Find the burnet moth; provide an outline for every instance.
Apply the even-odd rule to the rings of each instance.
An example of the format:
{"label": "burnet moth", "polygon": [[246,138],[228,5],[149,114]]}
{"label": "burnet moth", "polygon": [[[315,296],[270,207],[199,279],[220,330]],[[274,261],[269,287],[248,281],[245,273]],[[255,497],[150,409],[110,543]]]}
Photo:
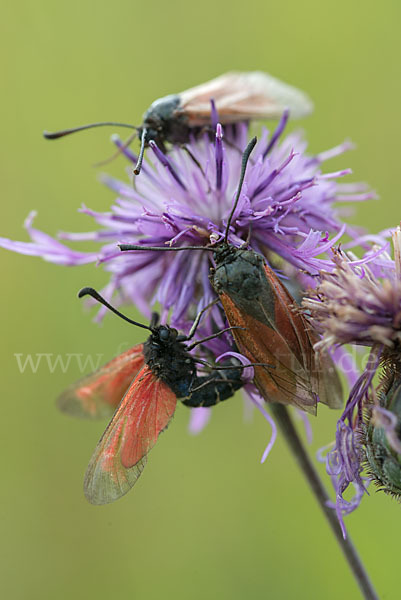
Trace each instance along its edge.
{"label": "burnet moth", "polygon": [[313,105],[309,98],[301,91],[281,81],[266,73],[256,71],[254,72],[229,72],[210,81],[176,94],[166,96],[154,101],[143,116],[143,124],[139,127],[124,123],[112,122],[100,122],[55,132],[43,132],[46,139],[56,139],[79,131],[102,126],[125,127],[136,131],[125,144],[130,144],[134,137],[138,136],[141,142],[139,156],[133,173],[140,174],[145,147],[155,145],[164,152],[166,151],[165,143],[178,144],[186,144],[189,140],[211,126],[214,120],[213,105],[221,123],[225,125],[256,119],[280,119],[285,109],[289,110],[292,117],[299,118],[307,115],[312,111]]}
{"label": "burnet moth", "polygon": [[339,408],[342,404],[341,384],[329,354],[315,352],[313,346],[316,340],[304,316],[296,310],[294,299],[272,269],[261,255],[244,247],[238,248],[228,243],[228,234],[240,195],[248,161],[256,142],[254,137],[244,152],[239,183],[234,203],[228,220],[224,239],[212,246],[203,247],[189,246],[160,248],[125,244],[120,245],[121,250],[157,250],[174,251],[195,249],[212,251],[215,265],[210,274],[210,281],[221,303],[230,326],[239,328],[231,331],[240,352],[253,363],[261,363],[275,367],[256,366],[254,382],[265,401],[293,405],[315,415],[318,401],[332,408]]}
{"label": "burnet moth", "polygon": [[[98,370],[69,387],[58,399],[58,406],[62,411],[75,416],[94,417],[113,416],[98,444],[87,469],[84,481],[84,493],[89,502],[98,505],[113,502],[128,492],[138,479],[146,463],[148,453],[155,444],[159,435],[168,425],[173,416],[178,398],[189,407],[212,406],[233,396],[236,390],[242,388],[241,371],[245,366],[215,366],[210,374],[198,376],[196,366],[197,361],[189,352],[205,339],[186,344],[193,338],[204,310],[199,313],[188,335],[179,334],[177,330],[165,325],[158,325],[158,316],[155,312],[149,327],[130,319],[113,307],[92,288],[83,288],[79,293],[79,297],[90,295],[120,317],[132,324],[149,330],[151,334],[146,342],[133,347]],[[228,328],[208,337],[215,337],[232,328]]]}

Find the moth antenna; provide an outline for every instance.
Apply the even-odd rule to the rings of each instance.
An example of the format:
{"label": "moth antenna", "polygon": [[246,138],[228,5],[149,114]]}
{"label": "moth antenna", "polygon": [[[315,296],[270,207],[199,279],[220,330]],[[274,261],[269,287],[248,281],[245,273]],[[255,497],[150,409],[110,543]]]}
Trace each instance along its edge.
{"label": "moth antenna", "polygon": [[51,140],[60,138],[66,136],[70,134],[89,129],[93,128],[106,126],[119,127],[134,129],[138,131],[137,127],[130,124],[115,122],[98,122],[69,129],[61,130],[56,132],[52,132],[44,131],[43,136],[47,139]]}
{"label": "moth antenna", "polygon": [[81,298],[87,295],[91,296],[93,298],[112,312],[121,318],[130,323],[137,326],[148,330],[153,331],[154,329],[150,327],[132,320],[124,315],[105,300],[94,288],[90,287],[84,287],[78,292],[78,297]]}
{"label": "moth antenna", "polygon": [[121,251],[147,250],[152,251],[175,251],[177,252],[183,250],[196,250],[215,251],[215,248],[212,246],[182,246],[178,247],[170,246],[163,247],[153,246],[147,246],[131,244],[117,244]]}
{"label": "moth antenna", "polygon": [[252,221],[249,226],[248,233],[247,232],[247,237],[243,245],[244,247],[248,247],[250,242],[252,231]]}
{"label": "moth antenna", "polygon": [[199,169],[204,177],[206,177],[205,174],[204,170],[200,163],[194,155],[190,149],[186,144],[182,144],[180,147],[184,150],[195,164]]}
{"label": "moth antenna", "polygon": [[158,325],[159,321],[159,314],[156,312],[152,312],[150,324],[150,329],[152,330]]}
{"label": "moth antenna", "polygon": [[236,195],[232,209],[229,217],[227,222],[226,231],[224,239],[224,243],[227,244],[229,231],[231,224],[232,219],[238,203],[242,188],[244,180],[246,170],[250,155],[254,148],[257,142],[257,136],[251,139],[243,154],[242,159],[241,173]]}
{"label": "moth antenna", "polygon": [[141,143],[140,150],[138,158],[136,165],[134,169],[134,174],[138,176],[141,170],[144,156],[144,154],[145,146],[147,133],[147,129],[145,127],[142,132],[141,139]]}
{"label": "moth antenna", "polygon": [[210,335],[202,339],[196,341],[186,348],[189,351],[196,347],[198,345],[206,341],[208,341],[218,337],[224,333],[232,330],[237,329],[245,330],[246,328],[238,326],[231,326],[233,327],[228,327],[219,331],[219,332]]}
{"label": "moth antenna", "polygon": [[194,336],[201,319],[204,313],[208,310],[214,305],[218,303],[218,298],[216,298],[213,300],[201,310],[198,312],[190,330],[189,334],[185,337],[185,341],[189,341]]}

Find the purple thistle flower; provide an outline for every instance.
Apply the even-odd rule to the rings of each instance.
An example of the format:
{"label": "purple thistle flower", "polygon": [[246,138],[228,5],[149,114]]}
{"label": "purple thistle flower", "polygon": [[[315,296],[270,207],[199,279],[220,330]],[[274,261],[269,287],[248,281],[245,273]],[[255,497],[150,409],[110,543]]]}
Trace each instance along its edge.
{"label": "purple thistle flower", "polygon": [[209,422],[211,417],[211,408],[203,407],[191,409],[191,413],[189,425],[189,430],[191,434],[196,435],[202,431],[206,426]]}
{"label": "purple thistle flower", "polygon": [[249,398],[256,408],[258,409],[269,424],[272,431],[270,439],[262,455],[260,462],[264,463],[271,451],[275,443],[277,436],[277,427],[274,420],[267,411],[264,406],[264,402],[254,385],[250,385],[252,386],[248,386],[247,393]]}
{"label": "purple thistle flower", "polygon": [[42,257],[46,261],[66,266],[81,265],[96,261],[97,257],[97,253],[88,253],[75,251],[62,244],[50,236],[32,227],[36,212],[32,211],[24,222],[24,226],[28,233],[32,241],[27,243],[10,240],[6,238],[0,238],[0,246],[7,249],[26,255]]}
{"label": "purple thistle flower", "polygon": [[[383,353],[399,351],[401,316],[401,233],[395,236],[395,261],[381,250],[368,253],[361,261],[351,260],[338,250],[333,261],[321,258],[345,232],[351,237],[351,247],[359,242],[365,249],[369,241],[341,221],[341,213],[333,203],[347,201],[363,201],[374,196],[359,184],[341,185],[336,180],[350,173],[348,169],[330,173],[321,173],[322,162],[350,148],[348,143],[313,157],[306,156],[306,144],[298,134],[292,134],[280,142],[288,117],[286,112],[272,136],[265,130],[248,166],[244,183],[227,231],[227,221],[231,212],[248,131],[245,124],[236,125],[225,144],[221,125],[217,124],[215,141],[207,135],[184,148],[174,147],[167,156],[151,140],[148,156],[150,165],[143,165],[142,174],[133,187],[111,178],[104,178],[105,183],[119,195],[109,213],[98,213],[83,206],[82,211],[103,228],[96,232],[59,234],[70,242],[89,241],[101,243],[99,252],[77,252],[32,227],[32,214],[25,224],[32,241],[27,243],[0,238],[0,246],[20,253],[39,256],[51,262],[67,265],[83,264],[98,260],[112,276],[103,294],[109,300],[117,290],[122,302],[131,301],[149,316],[149,304],[159,301],[163,309],[162,320],[167,320],[169,311],[171,324],[187,332],[196,310],[209,304],[214,297],[209,281],[211,252],[175,253],[145,251],[119,252],[117,242],[144,246],[209,246],[223,239],[237,247],[245,243],[269,259],[274,253],[284,260],[283,270],[290,273],[300,269],[320,279],[318,287],[304,303],[311,322],[324,337],[316,346],[340,346],[346,342],[372,346],[368,366],[352,387],[343,415],[338,422],[335,445],[326,458],[326,468],[336,490],[335,508],[345,538],[343,516],[356,508],[366,490],[362,474],[362,450],[363,408],[372,402],[373,380]],[[329,521],[333,524],[333,511],[326,511],[327,497],[303,450],[285,408],[272,405],[279,423]],[[250,365],[243,374],[250,380],[244,385],[249,398],[270,424],[273,433],[260,461],[265,461],[275,442],[277,429],[252,381],[254,369]],[[204,343],[203,353],[217,360],[231,356],[246,364],[247,359],[234,352],[230,335],[226,334]],[[225,326],[224,316],[215,305],[197,330],[197,337],[206,337]],[[395,450],[398,422],[388,410],[374,412],[376,421],[386,432]],[[343,547],[362,589],[373,590],[352,547],[344,543]],[[195,434],[204,427],[211,415],[207,409],[196,409],[192,414],[190,429]],[[115,137],[115,144],[133,164],[138,158]],[[351,482],[357,493],[351,501],[343,497]],[[401,469],[395,474],[401,480]]]}
{"label": "purple thistle flower", "polygon": [[[103,214],[82,206],[81,212],[90,217],[101,227],[100,231],[84,233],[61,233],[59,237],[69,242],[92,241],[102,245],[97,252],[83,253],[74,251],[48,236],[32,228],[30,220],[26,226],[33,243],[15,242],[0,238],[0,246],[14,251],[41,256],[48,261],[71,265],[99,260],[112,277],[102,293],[109,301],[117,290],[120,302],[133,302],[145,314],[150,315],[149,303],[159,302],[163,308],[162,320],[169,318],[172,325],[186,332],[197,310],[207,305],[215,296],[209,282],[211,253],[199,251],[172,253],[147,251],[121,252],[116,243],[131,243],[146,246],[184,245],[207,246],[223,239],[237,188],[242,158],[241,150],[246,147],[248,131],[245,124],[236,125],[235,136],[228,127],[226,143],[222,128],[218,123],[214,141],[207,135],[191,142],[185,150],[175,146],[167,156],[152,142],[140,177],[136,178],[134,187],[109,177],[102,179],[118,196],[110,211]],[[311,157],[306,154],[306,143],[298,132],[281,139],[289,115],[285,114],[271,137],[265,129],[249,161],[243,186],[228,233],[228,242],[237,247],[245,243],[268,258],[273,253],[282,258],[292,272],[302,269],[315,276],[323,269],[333,269],[331,260],[321,258],[346,231],[355,244],[361,233],[341,223],[341,210],[335,207],[336,202],[360,201],[375,197],[360,184],[341,184],[336,180],[350,173],[350,169],[321,173],[322,162],[347,150],[352,146],[347,142],[329,151]],[[359,463],[356,459],[346,462],[351,455],[348,446],[343,450],[352,422],[344,417],[337,438],[337,453],[331,452],[331,462],[335,456],[341,466],[338,476],[338,502],[345,502],[342,495],[350,480],[360,486]],[[214,306],[208,318],[203,319],[196,337],[206,337],[225,325],[224,315]],[[212,356],[232,354],[232,340],[228,333],[205,344],[202,350]],[[275,424],[260,402],[255,387],[246,384],[248,395],[272,427],[272,437],[263,456],[263,461],[273,446],[276,435]],[[196,433],[207,423],[208,413],[195,413],[191,423],[191,430]],[[113,141],[133,165],[138,158],[114,136]]]}
{"label": "purple thistle flower", "polygon": [[[235,127],[235,136],[228,127],[225,143],[222,126],[217,125],[215,141],[207,135],[190,143],[186,150],[175,146],[168,155],[163,154],[155,144],[151,144],[148,154],[149,164],[144,165],[141,175],[135,179],[135,187],[108,177],[102,180],[119,195],[110,211],[103,214],[83,207],[82,212],[94,219],[101,229],[95,232],[81,233],[61,233],[59,237],[70,242],[91,241],[102,244],[97,252],[83,253],[74,251],[46,235],[27,227],[33,243],[16,242],[0,238],[0,246],[14,251],[39,255],[49,261],[72,265],[99,260],[112,277],[103,293],[109,300],[117,290],[121,301],[133,302],[148,316],[150,303],[159,302],[163,309],[162,319],[166,319],[169,312],[172,325],[186,330],[196,308],[207,304],[214,296],[208,277],[211,260],[210,253],[193,251],[189,260],[188,253],[122,252],[116,247],[118,242],[146,245],[191,245],[204,246],[222,239],[237,187],[242,156],[240,151],[247,143],[247,125],[241,124]],[[335,202],[358,201],[374,197],[360,184],[341,185],[337,179],[351,172],[347,169],[333,173],[321,173],[322,162],[351,148],[348,142],[329,151],[311,157],[306,154],[306,143],[298,132],[283,138],[283,130],[289,115],[285,114],[272,136],[265,129],[249,163],[242,192],[233,218],[228,237],[230,243],[238,247],[247,239],[253,249],[264,254],[275,253],[296,268],[316,274],[331,263],[318,256],[328,250],[344,231],[356,239],[357,232],[341,223],[341,210],[334,206]],[[136,156],[115,137],[114,141],[131,163],[136,163]]]}

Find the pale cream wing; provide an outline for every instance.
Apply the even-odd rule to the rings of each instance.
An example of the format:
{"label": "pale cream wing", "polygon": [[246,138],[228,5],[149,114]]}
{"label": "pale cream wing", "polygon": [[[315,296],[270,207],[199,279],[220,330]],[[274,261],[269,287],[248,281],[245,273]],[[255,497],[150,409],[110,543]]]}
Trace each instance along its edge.
{"label": "pale cream wing", "polygon": [[215,101],[220,123],[224,124],[253,119],[279,118],[285,109],[289,109],[292,117],[298,118],[308,115],[313,109],[313,105],[310,99],[301,91],[265,73],[257,71],[253,72],[230,72],[179,94],[181,102],[179,110],[184,112],[188,118],[191,126],[199,126],[211,123],[211,98]]}

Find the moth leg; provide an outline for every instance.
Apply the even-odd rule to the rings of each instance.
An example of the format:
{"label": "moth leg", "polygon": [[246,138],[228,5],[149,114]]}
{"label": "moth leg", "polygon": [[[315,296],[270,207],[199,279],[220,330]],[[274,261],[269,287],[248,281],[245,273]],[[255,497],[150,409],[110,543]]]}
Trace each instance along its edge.
{"label": "moth leg", "polygon": [[220,402],[220,395],[217,386],[219,382],[225,383],[225,380],[216,378],[212,379],[209,379],[191,390],[188,397],[181,402],[185,405],[193,408],[204,407],[208,407],[213,406]]}
{"label": "moth leg", "polygon": [[[201,172],[203,177],[206,177],[205,174],[204,170],[202,166],[190,149],[186,144],[181,144],[180,146],[188,155]],[[208,193],[211,189],[209,185]]]}
{"label": "moth leg", "polygon": [[183,404],[192,407],[209,407],[214,405],[233,396],[236,390],[240,389],[243,384],[237,370],[231,369],[227,372],[227,377],[211,375],[195,378],[190,388],[188,396],[182,400]]}

